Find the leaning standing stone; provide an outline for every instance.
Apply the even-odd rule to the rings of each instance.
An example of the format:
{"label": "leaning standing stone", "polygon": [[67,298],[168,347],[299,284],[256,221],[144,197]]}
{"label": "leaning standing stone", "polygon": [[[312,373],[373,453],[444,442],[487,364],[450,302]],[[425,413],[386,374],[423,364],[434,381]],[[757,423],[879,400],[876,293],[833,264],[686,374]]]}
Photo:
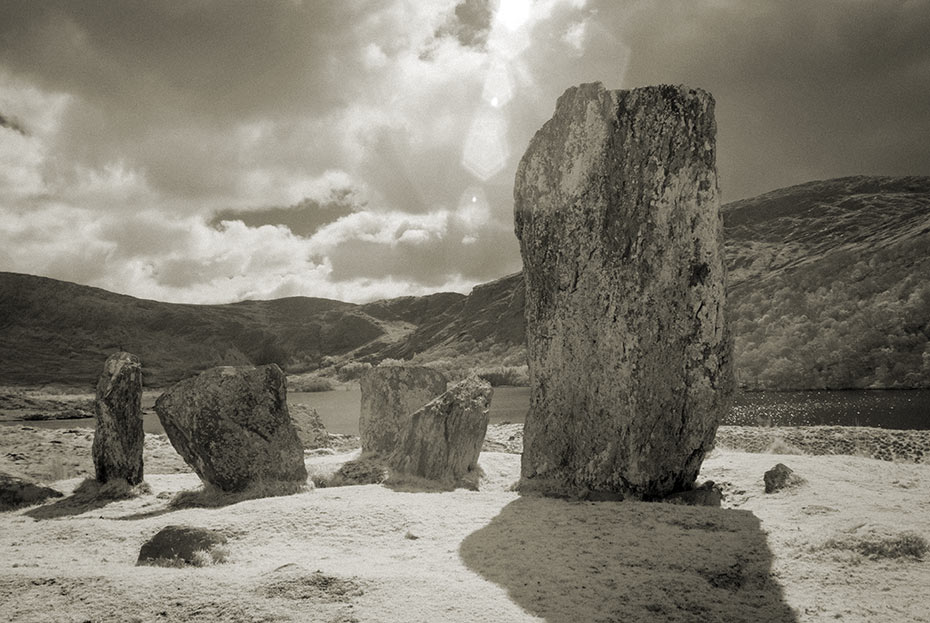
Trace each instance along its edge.
{"label": "leaning standing stone", "polygon": [[170,441],[180,455],[204,481],[228,492],[241,491],[253,485],[276,485],[274,490],[281,491],[280,484],[293,485],[294,492],[306,482],[307,474],[303,460],[303,449],[291,421],[286,404],[286,376],[276,364],[257,367],[218,367],[207,370],[197,376],[179,382],[157,399],[155,409]]}
{"label": "leaning standing stone", "polygon": [[125,352],[117,352],[107,359],[97,384],[95,405],[96,427],[92,448],[96,479],[100,484],[115,479],[124,479],[132,486],[143,481],[143,457],[144,435],[141,403],[142,389],[142,367],[138,356]]}
{"label": "leaning standing stone", "polygon": [[447,391],[412,414],[398,437],[397,447],[388,459],[388,464],[394,471],[448,484],[458,484],[471,472],[476,471],[478,458],[488,426],[490,401],[493,391],[489,383],[476,377],[470,377],[452,387]]}
{"label": "leaning standing stone", "polygon": [[407,366],[385,366],[371,369],[360,378],[361,404],[359,427],[362,452],[388,455],[395,450],[399,435],[406,426],[412,413],[446,391],[447,379],[438,371],[427,367]]}
{"label": "leaning standing stone", "polygon": [[706,91],[664,86],[610,92],[598,83],[568,89],[559,100],[554,115],[533,138],[519,166],[515,183],[515,232],[520,241],[526,289],[525,311],[531,391],[530,409],[526,419],[521,488],[556,495],[616,494],[641,498],[659,497],[691,486],[729,403],[733,384],[731,336],[725,322],[725,272],[715,158],[714,100]]}

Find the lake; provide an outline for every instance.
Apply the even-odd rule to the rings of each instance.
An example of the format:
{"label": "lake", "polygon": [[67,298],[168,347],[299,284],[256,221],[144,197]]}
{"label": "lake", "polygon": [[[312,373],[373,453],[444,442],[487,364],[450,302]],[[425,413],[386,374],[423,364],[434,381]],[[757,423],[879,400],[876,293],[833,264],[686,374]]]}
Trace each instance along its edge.
{"label": "lake", "polygon": [[[843,391],[757,392],[737,393],[733,408],[723,424],[742,425],[840,425],[906,429],[930,429],[930,390],[849,390]],[[355,390],[312,393],[296,392],[288,394],[288,402],[294,404],[307,404],[316,409],[329,432],[357,435],[360,406],[360,390]],[[495,387],[490,412],[490,423],[523,422],[529,403],[529,388]],[[7,423],[48,428],[93,427],[94,418],[81,419],[36,421]],[[155,414],[145,415],[145,432],[159,433],[163,432]]]}

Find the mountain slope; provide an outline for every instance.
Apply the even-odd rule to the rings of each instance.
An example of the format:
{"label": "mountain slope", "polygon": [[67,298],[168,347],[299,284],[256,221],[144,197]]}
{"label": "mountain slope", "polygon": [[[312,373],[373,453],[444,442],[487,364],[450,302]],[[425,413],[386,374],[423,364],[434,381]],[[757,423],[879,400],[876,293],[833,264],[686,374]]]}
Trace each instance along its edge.
{"label": "mountain slope", "polygon": [[736,338],[736,359],[743,386],[777,388],[930,387],[930,178],[851,177],[803,184],[723,206],[730,278],[730,310]]}
{"label": "mountain slope", "polygon": [[[856,177],[806,183],[723,206],[730,285],[730,314],[736,337],[736,360],[741,385],[757,388],[930,387],[930,177],[895,178]],[[142,356],[150,385],[163,385],[211,365],[277,362],[294,371],[317,368],[324,356],[375,363],[385,358],[427,360],[460,358],[488,365],[519,360],[523,341],[523,281],[520,273],[475,287],[468,296],[451,293],[377,301],[363,305],[303,297],[222,305],[176,305],[143,300],[40,277],[0,272],[0,383],[92,384],[107,354],[121,347]]]}
{"label": "mountain slope", "polygon": [[8,383],[42,383],[85,384],[94,382],[107,355],[120,347],[142,356],[148,384],[159,385],[172,382],[194,371],[215,365],[230,365],[291,359],[309,363],[325,354],[345,352],[384,333],[383,323],[358,312],[355,305],[325,299],[292,298],[269,301],[250,301],[228,305],[183,305],[144,300],[56,280],[20,274],[0,273],[0,381]]}

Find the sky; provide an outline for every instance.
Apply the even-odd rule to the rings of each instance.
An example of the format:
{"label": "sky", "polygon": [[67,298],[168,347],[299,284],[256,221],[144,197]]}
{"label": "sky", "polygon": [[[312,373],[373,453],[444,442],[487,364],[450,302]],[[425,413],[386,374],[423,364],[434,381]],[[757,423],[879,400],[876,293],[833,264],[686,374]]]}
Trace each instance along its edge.
{"label": "sky", "polygon": [[468,0],[94,1],[0,0],[0,270],[46,276],[145,298],[171,302],[218,303],[301,295],[356,302],[469,288],[520,270],[519,246],[513,232],[513,178],[530,138],[552,115],[557,97],[572,85],[597,81],[614,90],[662,83],[704,88],[716,97],[718,168],[722,200],[728,201],[807,181],[850,175],[929,175],[930,156],[930,0]]}

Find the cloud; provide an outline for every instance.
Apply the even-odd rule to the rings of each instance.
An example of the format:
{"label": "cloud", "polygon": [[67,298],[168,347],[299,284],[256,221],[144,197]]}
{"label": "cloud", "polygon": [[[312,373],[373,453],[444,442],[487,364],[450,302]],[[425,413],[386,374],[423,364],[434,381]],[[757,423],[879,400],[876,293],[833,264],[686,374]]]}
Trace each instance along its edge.
{"label": "cloud", "polygon": [[925,0],[904,1],[819,2],[800,5],[775,2],[720,2],[676,3],[676,10],[643,1],[627,11],[606,0],[599,0],[591,6],[604,21],[617,24],[617,33],[632,50],[626,86],[660,83],[684,83],[710,90],[717,100],[718,162],[724,199],[730,200],[805,181],[854,174],[926,174],[930,168],[930,151],[919,137],[930,135],[930,75],[930,3]]}
{"label": "cloud", "polygon": [[215,1],[31,2],[0,3],[0,269],[37,273],[165,300],[208,302],[299,293],[358,301],[371,297],[467,287],[520,268],[517,242],[512,233],[512,183],[519,158],[567,86],[601,80],[610,89],[679,82],[709,89],[717,99],[718,161],[723,197],[729,200],[816,178],[850,174],[926,174],[930,167],[930,70],[930,0],[792,4],[764,1],[696,0],[669,4],[599,0],[491,0],[296,2],[281,0],[255,5]]}
{"label": "cloud", "polygon": [[0,127],[9,129],[23,136],[27,136],[30,134],[23,125],[19,121],[14,118],[6,116],[0,113]]}
{"label": "cloud", "polygon": [[484,49],[490,31],[493,13],[489,0],[464,0],[455,6],[454,14],[436,31],[436,37],[450,35],[456,38],[462,46]]}

